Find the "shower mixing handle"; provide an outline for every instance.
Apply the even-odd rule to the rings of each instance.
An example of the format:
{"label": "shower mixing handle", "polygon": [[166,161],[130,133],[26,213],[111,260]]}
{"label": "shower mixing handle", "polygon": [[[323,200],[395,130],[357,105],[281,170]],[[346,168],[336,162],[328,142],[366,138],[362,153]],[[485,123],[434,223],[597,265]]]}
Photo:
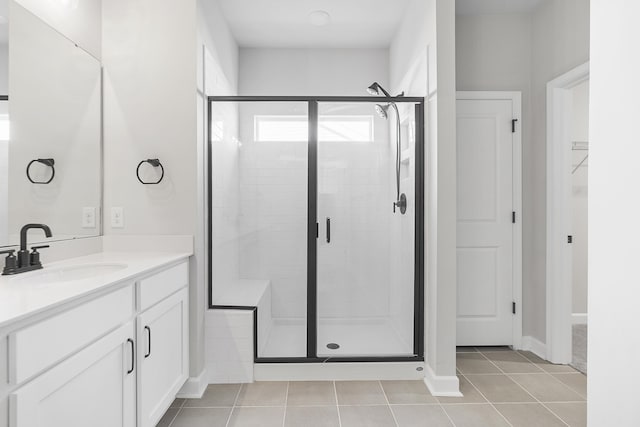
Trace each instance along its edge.
{"label": "shower mixing handle", "polygon": [[396,213],[396,207],[400,208],[400,213],[404,215],[406,213],[407,207],[407,199],[405,193],[401,193],[399,200],[393,203],[393,212]]}

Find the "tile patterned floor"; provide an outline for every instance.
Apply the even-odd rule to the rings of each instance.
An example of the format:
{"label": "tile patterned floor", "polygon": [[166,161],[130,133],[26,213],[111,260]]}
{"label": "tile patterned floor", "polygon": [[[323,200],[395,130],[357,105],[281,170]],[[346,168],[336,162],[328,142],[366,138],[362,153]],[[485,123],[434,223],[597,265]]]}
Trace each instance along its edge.
{"label": "tile patterned floor", "polygon": [[528,352],[513,351],[502,348],[459,348],[457,356],[458,373],[463,398],[437,398],[432,396],[421,381],[386,381],[262,382],[241,385],[237,384],[210,385],[202,399],[176,400],[157,426],[161,427],[269,427],[273,426],[284,427],[410,427],[415,426],[438,427],[567,427],[586,427],[586,376],[567,366],[551,364]]}

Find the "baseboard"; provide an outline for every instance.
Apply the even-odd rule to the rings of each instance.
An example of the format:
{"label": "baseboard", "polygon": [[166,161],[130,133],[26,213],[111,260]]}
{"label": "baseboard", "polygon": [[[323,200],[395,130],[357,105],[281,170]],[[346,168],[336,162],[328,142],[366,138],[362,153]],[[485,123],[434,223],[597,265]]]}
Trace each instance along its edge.
{"label": "baseboard", "polygon": [[206,373],[206,369],[203,369],[200,374],[196,377],[189,377],[186,382],[183,386],[178,393],[176,397],[179,398],[198,399],[202,397],[208,385],[207,377]]}
{"label": "baseboard", "polygon": [[463,395],[460,391],[459,384],[459,380],[456,375],[450,376],[437,376],[429,365],[425,363],[425,372],[424,381],[433,396],[446,397],[463,397]]}
{"label": "baseboard", "polygon": [[545,360],[547,359],[546,345],[535,338],[531,336],[522,336],[522,349],[533,353],[539,357]]}
{"label": "baseboard", "polygon": [[577,324],[588,324],[588,314],[586,313],[573,313],[572,316],[572,324],[576,325]]}

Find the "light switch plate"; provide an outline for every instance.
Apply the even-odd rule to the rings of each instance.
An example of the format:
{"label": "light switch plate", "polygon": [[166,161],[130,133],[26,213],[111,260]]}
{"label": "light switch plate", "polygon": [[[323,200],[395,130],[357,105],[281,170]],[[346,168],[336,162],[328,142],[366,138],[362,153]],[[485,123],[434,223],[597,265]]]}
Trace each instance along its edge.
{"label": "light switch plate", "polygon": [[111,210],[111,227],[114,228],[124,228],[124,212],[122,207],[112,207]]}
{"label": "light switch plate", "polygon": [[82,228],[89,229],[96,228],[96,207],[84,207],[82,215]]}

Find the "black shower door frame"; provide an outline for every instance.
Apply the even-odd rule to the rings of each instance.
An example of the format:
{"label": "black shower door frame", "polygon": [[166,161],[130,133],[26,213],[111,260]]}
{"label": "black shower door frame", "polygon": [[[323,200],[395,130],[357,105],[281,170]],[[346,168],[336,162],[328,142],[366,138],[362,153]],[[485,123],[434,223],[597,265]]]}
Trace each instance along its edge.
{"label": "black shower door frame", "polygon": [[[208,147],[207,162],[209,186],[207,191],[208,221],[207,245],[208,249],[208,303],[210,309],[229,309],[253,311],[254,321],[254,363],[322,363],[355,362],[424,362],[424,275],[424,225],[425,209],[424,205],[425,191],[425,99],[420,97],[344,96],[319,96],[315,97],[293,96],[208,96]],[[317,356],[317,231],[318,149],[318,137],[319,103],[361,103],[386,104],[391,102],[415,104],[416,126],[415,159],[416,157],[415,178],[416,204],[415,209],[414,292],[414,338],[412,356],[377,356],[369,357],[357,356],[353,357],[339,356],[327,358]],[[308,139],[308,173],[307,276],[307,320],[306,324],[307,346],[307,357],[258,357],[257,306],[230,306],[214,305],[212,298],[212,187],[212,148],[211,144],[212,114],[211,103],[233,103],[250,102],[291,102],[308,103],[309,134]]]}

